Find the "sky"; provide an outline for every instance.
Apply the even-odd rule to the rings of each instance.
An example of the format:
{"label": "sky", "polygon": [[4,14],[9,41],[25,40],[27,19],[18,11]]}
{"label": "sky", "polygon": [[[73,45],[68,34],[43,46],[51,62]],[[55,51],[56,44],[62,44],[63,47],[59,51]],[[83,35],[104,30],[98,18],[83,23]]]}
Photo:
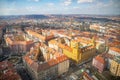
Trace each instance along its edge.
{"label": "sky", "polygon": [[106,15],[120,15],[120,0],[0,0],[0,15],[19,15],[40,14],[89,14]]}

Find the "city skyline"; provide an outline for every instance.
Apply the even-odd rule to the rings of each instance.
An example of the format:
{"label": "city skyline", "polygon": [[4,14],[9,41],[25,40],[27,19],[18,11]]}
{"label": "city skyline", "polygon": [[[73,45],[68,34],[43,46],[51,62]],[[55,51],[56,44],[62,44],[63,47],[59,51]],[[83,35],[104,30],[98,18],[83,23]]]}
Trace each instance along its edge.
{"label": "city skyline", "polygon": [[0,0],[0,15],[22,15],[39,14],[89,14],[106,15],[120,15],[120,1],[118,0]]}
{"label": "city skyline", "polygon": [[0,0],[0,80],[120,80],[120,5],[120,0]]}

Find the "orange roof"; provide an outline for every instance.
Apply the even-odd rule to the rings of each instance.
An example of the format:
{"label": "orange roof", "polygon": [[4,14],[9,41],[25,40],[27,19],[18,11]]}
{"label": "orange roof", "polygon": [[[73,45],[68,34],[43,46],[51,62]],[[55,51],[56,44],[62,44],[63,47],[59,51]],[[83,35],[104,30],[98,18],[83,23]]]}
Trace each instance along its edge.
{"label": "orange roof", "polygon": [[34,61],[31,59],[30,58],[27,54],[24,58],[24,59],[29,65],[30,67],[34,69],[34,70],[38,72],[45,69],[49,68],[55,65],[68,59],[64,54],[62,55],[57,54],[59,53],[55,53],[56,59],[53,58],[51,59],[47,62],[40,64],[39,63]]}
{"label": "orange roof", "polygon": [[36,32],[35,32],[31,30],[27,30],[28,34],[30,34],[40,39],[45,40],[45,37]]}
{"label": "orange roof", "polygon": [[27,56],[24,57],[24,58],[27,62],[30,66],[33,62],[34,61]]}
{"label": "orange roof", "polygon": [[57,57],[62,56],[60,54],[62,53],[56,52],[53,54]]}
{"label": "orange roof", "polygon": [[64,33],[66,31],[62,30],[58,30],[57,32],[60,33]]}
{"label": "orange roof", "polygon": [[71,52],[73,51],[71,47],[67,46],[66,46],[63,48]]}
{"label": "orange roof", "polygon": [[59,63],[65,61],[63,60],[69,59],[64,55],[62,55],[56,58],[57,59],[52,59],[48,62],[49,66],[53,66]]}
{"label": "orange roof", "polygon": [[77,37],[76,41],[79,42],[89,44],[91,40],[85,39],[86,38]]}
{"label": "orange roof", "polygon": [[116,40],[113,42],[115,45],[120,45],[120,41]]}
{"label": "orange roof", "polygon": [[32,44],[34,42],[32,41],[26,41],[26,44]]}
{"label": "orange roof", "polygon": [[87,49],[93,49],[94,47],[95,46],[91,46],[87,47]]}
{"label": "orange roof", "polygon": [[8,36],[6,39],[6,43],[7,42],[10,44],[14,43],[13,42]]}
{"label": "orange roof", "polygon": [[[34,54],[33,51],[30,55],[30,53],[26,54],[23,58],[28,65],[29,63],[29,65],[32,69],[36,71],[40,71],[46,69],[59,63],[63,61],[69,59],[63,54],[61,54],[55,51],[54,49],[50,48],[47,46],[43,44],[39,45],[44,48],[47,48],[48,52],[48,54],[50,54],[54,55],[53,58],[47,61],[43,62],[39,64],[37,60],[37,62],[32,59],[30,58],[32,57],[28,57]],[[33,50],[34,52],[34,47]],[[36,49],[36,48],[35,47],[35,49]]]}
{"label": "orange roof", "polygon": [[49,43],[52,44],[56,44],[57,42],[57,41],[53,39],[54,40],[50,40]]}
{"label": "orange roof", "polygon": [[65,45],[60,43],[57,45],[61,48],[65,48]]}
{"label": "orange roof", "polygon": [[32,41],[16,41],[12,40],[9,36],[8,38],[7,36],[6,41],[7,42],[12,45],[13,44],[24,44],[22,45],[32,44],[34,42]]}
{"label": "orange roof", "polygon": [[105,62],[104,58],[101,56],[99,55],[95,57],[95,59],[104,64]]}
{"label": "orange roof", "polygon": [[32,35],[40,39],[45,40],[51,40],[49,39],[54,38],[54,36],[51,32],[51,35],[47,36],[44,36],[38,33],[31,30],[27,30],[27,33]]}
{"label": "orange roof", "polygon": [[89,35],[91,33],[89,32],[83,32],[83,34]]}
{"label": "orange roof", "polygon": [[110,47],[110,49],[119,53],[120,53],[120,49],[115,47]]}
{"label": "orange roof", "polygon": [[45,38],[45,40],[49,40],[55,37],[54,36],[53,34],[50,35]]}

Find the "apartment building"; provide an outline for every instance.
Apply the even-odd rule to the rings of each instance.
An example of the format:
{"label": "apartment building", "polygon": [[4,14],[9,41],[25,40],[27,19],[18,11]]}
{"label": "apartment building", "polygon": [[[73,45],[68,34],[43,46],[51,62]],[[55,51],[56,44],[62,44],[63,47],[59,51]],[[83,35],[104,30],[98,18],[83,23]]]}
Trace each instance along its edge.
{"label": "apartment building", "polygon": [[32,49],[31,47],[30,53],[29,51],[23,58],[24,64],[26,67],[29,73],[32,77],[35,80],[48,80],[48,79],[52,80],[56,78],[58,76],[68,71],[69,67],[69,59],[63,54],[58,53],[58,52],[51,48],[50,48],[44,44],[40,44],[36,46],[35,45]]}
{"label": "apartment building", "polygon": [[33,46],[34,42],[32,41],[26,40],[26,36],[25,38],[24,34],[14,34],[16,35],[12,34],[6,34],[5,37],[6,44],[9,48],[10,46],[10,50],[12,54],[16,54],[25,53],[30,50],[31,46]]}

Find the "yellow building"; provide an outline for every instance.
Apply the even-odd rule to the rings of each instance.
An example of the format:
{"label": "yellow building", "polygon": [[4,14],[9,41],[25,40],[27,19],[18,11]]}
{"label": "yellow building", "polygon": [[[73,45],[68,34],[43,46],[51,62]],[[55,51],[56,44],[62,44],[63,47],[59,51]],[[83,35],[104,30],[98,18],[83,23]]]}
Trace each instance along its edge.
{"label": "yellow building", "polygon": [[71,40],[65,39],[67,38],[59,39],[59,38],[49,41],[49,47],[53,48],[59,52],[63,53],[64,54],[69,58],[76,62],[76,63],[80,63],[87,60],[91,58],[95,55],[96,51],[96,47],[95,36],[92,40],[88,39],[86,41],[86,39],[78,37],[78,38]]}
{"label": "yellow building", "polygon": [[77,63],[80,63],[89,59],[94,56],[96,52],[96,48],[92,45],[85,46],[81,46],[83,45],[78,42],[74,40],[72,41],[71,42],[70,48],[69,46],[65,46],[63,49],[63,53],[67,56],[73,60]]}

